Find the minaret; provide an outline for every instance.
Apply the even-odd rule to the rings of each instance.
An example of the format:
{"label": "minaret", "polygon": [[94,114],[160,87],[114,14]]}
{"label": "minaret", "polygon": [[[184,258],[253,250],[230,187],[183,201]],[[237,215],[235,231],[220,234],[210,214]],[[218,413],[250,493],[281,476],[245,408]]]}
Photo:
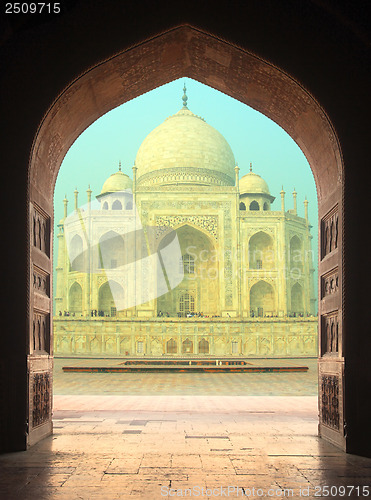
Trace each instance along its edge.
{"label": "minaret", "polygon": [[309,313],[315,314],[316,298],[315,300],[314,288],[313,273],[314,271],[312,257],[309,260],[308,256],[312,256],[311,244],[312,236],[310,233],[310,227],[308,216],[308,203],[307,197],[305,197],[304,204],[305,217],[306,231],[306,245],[305,252],[306,256],[305,263],[306,286],[307,292],[305,295],[306,299],[305,304],[306,312]]}
{"label": "minaret", "polygon": [[236,219],[237,253],[237,258],[236,262],[237,272],[237,298],[238,316],[240,317],[242,313],[241,304],[242,306],[241,293],[241,246],[240,239],[241,241],[240,232],[240,213],[239,206],[240,202],[239,191],[239,173],[240,169],[237,163],[235,167],[236,197]]}
{"label": "minaret", "polygon": [[88,210],[92,209],[91,208],[91,200],[92,190],[90,188],[90,184],[88,187],[87,194],[88,206]]}
{"label": "minaret", "polygon": [[238,165],[237,163],[234,169],[235,171],[235,181],[237,193],[239,194],[239,175],[240,167],[239,169]]}
{"label": "minaret", "polygon": [[87,253],[84,262],[84,266],[86,271],[85,278],[85,298],[84,302],[85,306],[84,314],[88,316],[92,308],[91,304],[92,296],[92,254],[91,250],[92,228],[91,205],[91,201],[92,191],[89,184],[88,186],[87,193],[87,199],[88,203],[87,208],[88,215],[87,220]]}
{"label": "minaret", "polygon": [[306,197],[305,198],[304,202],[305,214],[305,218],[307,225],[309,224],[308,215],[308,203],[309,203]]}
{"label": "minaret", "polygon": [[285,192],[282,185],[282,189],[280,193],[281,197],[281,210],[284,214],[285,210],[285,202],[284,198],[285,196]]}
{"label": "minaret", "polygon": [[77,211],[78,209],[78,191],[76,186],[74,193],[74,210]]}
{"label": "minaret", "polygon": [[137,168],[134,160],[134,166],[132,167],[133,173],[133,193],[134,201],[135,203],[136,195],[137,177]]}
{"label": "minaret", "polygon": [[64,222],[67,216],[67,209],[68,201],[66,195],[63,201],[64,207],[64,215],[63,217],[57,226],[60,229],[57,235],[58,243],[58,253],[56,271],[56,283],[55,306],[55,312],[58,317],[60,310],[63,315],[63,311],[66,309],[65,298],[66,289],[65,284],[65,279],[66,271],[65,267],[66,247],[64,229]]}
{"label": "minaret", "polygon": [[297,193],[294,187],[294,190],[292,194],[293,196],[293,202],[294,206],[293,211],[294,215],[297,215]]}
{"label": "minaret", "polygon": [[65,197],[63,201],[64,205],[64,219],[68,218],[67,217],[67,210],[68,200],[66,194]]}
{"label": "minaret", "polygon": [[285,270],[289,267],[287,251],[286,221],[285,212],[285,192],[282,185],[282,189],[280,193],[281,197],[281,207],[282,217],[280,217],[280,228],[281,250],[280,260],[283,264],[283,271],[280,272],[280,290],[282,291],[281,296],[281,308],[284,312],[285,316],[287,314],[288,300],[288,285],[287,280],[285,274]]}

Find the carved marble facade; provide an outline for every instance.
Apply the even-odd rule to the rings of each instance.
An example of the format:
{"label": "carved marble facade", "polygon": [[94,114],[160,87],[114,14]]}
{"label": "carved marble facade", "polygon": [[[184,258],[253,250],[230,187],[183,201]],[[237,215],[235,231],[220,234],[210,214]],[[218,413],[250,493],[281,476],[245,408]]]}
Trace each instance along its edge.
{"label": "carved marble facade", "polygon": [[[219,320],[165,319],[161,322],[157,319],[144,321],[137,319],[120,319],[116,318],[92,319],[58,318],[55,318],[54,350],[58,355],[87,356],[160,356],[172,354],[180,356],[189,355],[217,355],[261,357],[315,357],[317,353],[317,318],[284,319],[268,318],[242,321],[228,320]],[[169,340],[175,340],[176,348],[172,343],[168,344]],[[200,352],[200,341],[204,350]]]}

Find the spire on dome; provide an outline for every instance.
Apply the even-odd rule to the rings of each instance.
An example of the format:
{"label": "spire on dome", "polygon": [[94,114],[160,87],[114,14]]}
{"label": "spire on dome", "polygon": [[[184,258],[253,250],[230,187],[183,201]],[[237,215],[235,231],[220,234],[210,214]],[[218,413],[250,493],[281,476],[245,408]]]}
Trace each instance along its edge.
{"label": "spire on dome", "polygon": [[183,103],[183,109],[188,109],[187,104],[188,98],[186,92],[186,86],[184,82],[183,92],[184,92],[182,99]]}
{"label": "spire on dome", "polygon": [[119,170],[121,173],[121,159],[119,162]]}
{"label": "spire on dome", "polygon": [[252,172],[252,162],[250,162],[250,172]]}

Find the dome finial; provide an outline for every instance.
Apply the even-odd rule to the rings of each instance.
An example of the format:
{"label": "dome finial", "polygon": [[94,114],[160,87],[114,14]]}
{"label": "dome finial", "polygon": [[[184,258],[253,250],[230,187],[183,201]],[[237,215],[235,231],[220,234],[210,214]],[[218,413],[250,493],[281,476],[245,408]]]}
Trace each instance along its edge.
{"label": "dome finial", "polygon": [[121,159],[119,162],[119,170],[121,173]]}
{"label": "dome finial", "polygon": [[250,172],[252,172],[252,162],[250,162]]}
{"label": "dome finial", "polygon": [[183,92],[184,92],[182,99],[183,103],[183,109],[188,109],[187,104],[188,98],[186,92],[186,86],[184,82]]}

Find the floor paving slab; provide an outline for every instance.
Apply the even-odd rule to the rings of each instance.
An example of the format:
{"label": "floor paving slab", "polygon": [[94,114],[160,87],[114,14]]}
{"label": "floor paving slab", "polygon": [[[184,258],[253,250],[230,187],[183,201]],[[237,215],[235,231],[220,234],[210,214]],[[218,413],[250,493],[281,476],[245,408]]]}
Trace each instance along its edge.
{"label": "floor paving slab", "polygon": [[[315,487],[332,486],[369,486],[371,474],[371,460],[343,453],[330,444],[320,440],[317,435],[317,422],[318,414],[316,388],[308,379],[298,392],[298,380],[289,389],[290,381],[286,377],[274,382],[269,378],[259,380],[234,378],[225,380],[203,378],[198,373],[192,378],[162,380],[163,385],[151,393],[151,380],[138,377],[130,392],[121,391],[122,379],[110,378],[111,392],[107,390],[107,379],[99,379],[100,374],[87,374],[99,376],[94,380],[80,378],[75,381],[76,394],[67,393],[69,379],[59,379],[54,400],[54,413],[55,433],[25,452],[0,456],[0,499],[45,500],[98,500],[134,499],[155,500],[168,497],[161,495],[161,487],[174,487],[176,492],[185,488],[238,487],[247,492],[249,488],[275,489],[292,488],[297,499],[302,487],[310,486],[309,498],[315,498]],[[89,394],[83,392],[83,386],[89,380],[91,390]],[[229,498],[247,498],[232,491]],[[280,385],[285,388],[286,396],[279,392]],[[202,498],[217,498],[206,494]],[[133,435],[124,431],[141,432]],[[307,377],[314,376],[310,369]]]}

